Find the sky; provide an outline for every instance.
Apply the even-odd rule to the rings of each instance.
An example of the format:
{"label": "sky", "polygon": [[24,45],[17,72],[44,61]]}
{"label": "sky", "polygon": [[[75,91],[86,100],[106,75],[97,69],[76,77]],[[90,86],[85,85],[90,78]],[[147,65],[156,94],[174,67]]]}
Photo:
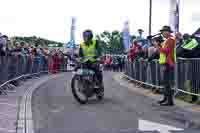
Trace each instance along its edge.
{"label": "sky", "polygon": [[[71,17],[74,16],[76,17],[76,32],[75,34],[77,43],[81,40],[83,30],[88,28],[93,30],[93,32],[97,34],[106,30],[110,31],[115,30],[122,30],[124,21],[129,20],[130,26],[130,30],[131,34],[135,34],[139,28],[144,29],[145,33],[148,34],[148,27],[149,5],[149,0],[0,0],[1,5],[0,12],[0,32],[9,36],[31,36],[35,35],[52,40],[63,42],[68,42],[70,38]],[[191,33],[195,31],[200,25],[200,8],[197,6],[200,5],[200,0],[181,0],[180,23],[180,32],[186,32]],[[153,0],[152,32],[153,34],[158,32],[161,27],[169,24],[169,0]]]}

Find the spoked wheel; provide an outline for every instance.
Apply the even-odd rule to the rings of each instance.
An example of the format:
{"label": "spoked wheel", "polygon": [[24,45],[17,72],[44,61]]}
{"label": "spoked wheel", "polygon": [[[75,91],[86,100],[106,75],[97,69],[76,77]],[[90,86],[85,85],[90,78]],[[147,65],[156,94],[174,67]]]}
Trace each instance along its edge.
{"label": "spoked wheel", "polygon": [[80,81],[78,76],[75,75],[72,79],[71,83],[72,93],[76,100],[81,104],[86,104],[88,100],[88,96],[87,98],[82,92],[83,87],[82,89],[81,87],[83,86],[80,85]]}

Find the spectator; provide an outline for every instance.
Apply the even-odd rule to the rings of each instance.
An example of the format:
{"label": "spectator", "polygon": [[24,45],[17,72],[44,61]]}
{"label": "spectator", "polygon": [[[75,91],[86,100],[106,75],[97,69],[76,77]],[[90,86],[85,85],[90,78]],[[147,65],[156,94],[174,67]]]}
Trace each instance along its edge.
{"label": "spectator", "polygon": [[177,32],[175,36],[176,38],[176,48],[179,48],[183,43],[183,38],[181,33],[179,31],[178,34]]}
{"label": "spectator", "polygon": [[[2,42],[4,41],[0,42],[0,56],[5,56],[4,43]],[[1,37],[0,39],[2,39]]]}
{"label": "spectator", "polygon": [[199,45],[196,39],[192,37],[188,34],[184,34],[183,37],[183,45],[181,46],[183,49],[183,51],[181,57],[190,58],[197,58],[199,55]]}
{"label": "spectator", "polygon": [[0,32],[0,43],[1,47],[5,50],[6,46],[7,46],[7,42],[8,38],[6,35],[2,35]]}
{"label": "spectator", "polygon": [[128,58],[130,62],[134,62],[132,61],[137,57],[142,57],[143,55],[143,53],[141,45],[139,45],[137,41],[134,41],[132,46],[131,46],[130,50],[128,54]]}
{"label": "spectator", "polygon": [[118,56],[113,56],[112,67],[113,70],[116,71],[117,71],[119,63],[117,57]]}
{"label": "spectator", "polygon": [[32,50],[32,56],[35,57],[38,55],[37,50],[38,49],[34,48]]}
{"label": "spectator", "polygon": [[33,46],[30,46],[28,49],[30,54],[32,54],[33,48]]}
{"label": "spectator", "polygon": [[5,53],[6,51],[6,56],[11,56],[12,48],[12,44],[10,40],[8,38],[6,48]]}
{"label": "spectator", "polygon": [[138,29],[138,34],[140,35],[136,37],[136,38],[138,42],[139,44],[140,42],[140,46],[144,49],[142,50],[146,51],[148,47],[148,44],[146,40],[143,36],[143,32],[145,32],[141,29]]}
{"label": "spectator", "polygon": [[161,47],[161,41],[159,37],[156,37],[152,39],[152,42],[153,46],[149,47],[148,50],[148,60],[150,61],[154,59],[159,59],[159,49],[157,49],[160,45]]}
{"label": "spectator", "polygon": [[110,69],[111,67],[112,61],[112,57],[109,55],[106,56],[105,64],[107,69]]}
{"label": "spectator", "polygon": [[23,56],[26,56],[28,54],[26,49],[26,45],[25,42],[21,42],[20,44],[21,48],[21,52]]}
{"label": "spectator", "polygon": [[163,106],[172,106],[174,105],[173,98],[172,82],[171,81],[174,74],[175,63],[176,59],[176,51],[175,53],[176,45],[175,47],[176,43],[174,37],[170,34],[173,33],[173,32],[169,26],[162,26],[164,27],[160,30],[162,34],[165,39],[165,40],[162,45],[163,46],[156,46],[160,51],[160,58],[159,60],[161,72],[161,81],[164,88],[164,96],[163,100],[159,101],[158,103]]}
{"label": "spectator", "polygon": [[0,33],[0,64],[5,64],[5,55],[6,57],[5,49],[6,43],[5,36]]}
{"label": "spectator", "polygon": [[141,29],[138,29],[138,32],[139,36],[137,38],[140,40],[144,39],[143,36],[143,32],[145,32]]}
{"label": "spectator", "polygon": [[52,73],[57,73],[59,69],[60,63],[60,61],[59,54],[55,51],[54,55],[52,56],[53,62],[53,67],[52,65],[53,69],[52,67]]}
{"label": "spectator", "polygon": [[41,46],[39,46],[36,48],[38,55],[42,55],[42,50]]}
{"label": "spectator", "polygon": [[49,53],[49,52],[48,48],[44,48],[43,51],[43,52],[46,57]]}
{"label": "spectator", "polygon": [[15,45],[16,47],[12,50],[12,54],[13,53],[16,55],[20,55],[22,51],[22,48],[19,42],[16,42]]}
{"label": "spectator", "polygon": [[28,55],[30,54],[29,49],[29,44],[27,43],[25,43],[24,50],[25,54]]}
{"label": "spectator", "polygon": [[122,57],[118,56],[117,58],[119,65],[119,71],[122,72],[123,66]]}
{"label": "spectator", "polygon": [[125,67],[126,57],[125,55],[122,55],[121,59],[122,63],[122,71],[123,71]]}

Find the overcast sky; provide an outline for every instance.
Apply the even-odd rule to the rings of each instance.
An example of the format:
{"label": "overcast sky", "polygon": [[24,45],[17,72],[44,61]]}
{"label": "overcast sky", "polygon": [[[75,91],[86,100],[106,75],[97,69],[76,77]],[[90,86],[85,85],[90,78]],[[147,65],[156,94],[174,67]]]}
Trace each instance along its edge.
{"label": "overcast sky", "polygon": [[[105,30],[122,30],[123,23],[127,18],[130,22],[130,29],[131,33],[135,33],[138,28],[143,28],[148,34],[148,22],[149,0],[0,0],[1,5],[0,12],[0,32],[9,36],[17,35],[20,36],[30,36],[34,35],[46,38],[53,40],[65,42],[69,41],[70,33],[71,16],[75,16],[77,18],[76,29],[76,39],[77,41],[81,40],[81,32],[85,29],[89,28],[97,33],[101,32]],[[181,0],[181,15],[180,22],[181,20],[180,30],[186,32],[193,33],[200,25],[200,0]],[[169,24],[169,0],[153,0],[153,23],[152,27],[153,33],[157,33],[158,30],[164,25]]]}

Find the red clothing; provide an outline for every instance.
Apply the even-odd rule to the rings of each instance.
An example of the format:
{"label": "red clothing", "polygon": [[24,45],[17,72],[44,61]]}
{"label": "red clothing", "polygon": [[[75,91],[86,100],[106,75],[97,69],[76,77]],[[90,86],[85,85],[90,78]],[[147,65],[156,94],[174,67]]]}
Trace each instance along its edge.
{"label": "red clothing", "polygon": [[166,58],[166,63],[172,67],[176,66],[175,65],[174,51],[176,46],[175,47],[176,43],[175,39],[172,38],[172,35],[171,37],[167,39],[165,43],[165,47],[164,48],[160,48],[160,52],[164,53],[166,55],[167,59]]}
{"label": "red clothing", "polygon": [[56,54],[52,56],[52,59],[50,63],[50,72],[53,73],[57,73],[59,70],[61,62],[61,60],[58,55],[59,54]]}
{"label": "red clothing", "polygon": [[106,64],[111,64],[112,63],[112,59],[113,58],[110,57],[106,58],[105,63]]}
{"label": "red clothing", "polygon": [[136,42],[135,41],[131,48],[128,54],[128,58],[130,62],[131,61],[132,62],[140,51],[142,50],[142,47]]}

